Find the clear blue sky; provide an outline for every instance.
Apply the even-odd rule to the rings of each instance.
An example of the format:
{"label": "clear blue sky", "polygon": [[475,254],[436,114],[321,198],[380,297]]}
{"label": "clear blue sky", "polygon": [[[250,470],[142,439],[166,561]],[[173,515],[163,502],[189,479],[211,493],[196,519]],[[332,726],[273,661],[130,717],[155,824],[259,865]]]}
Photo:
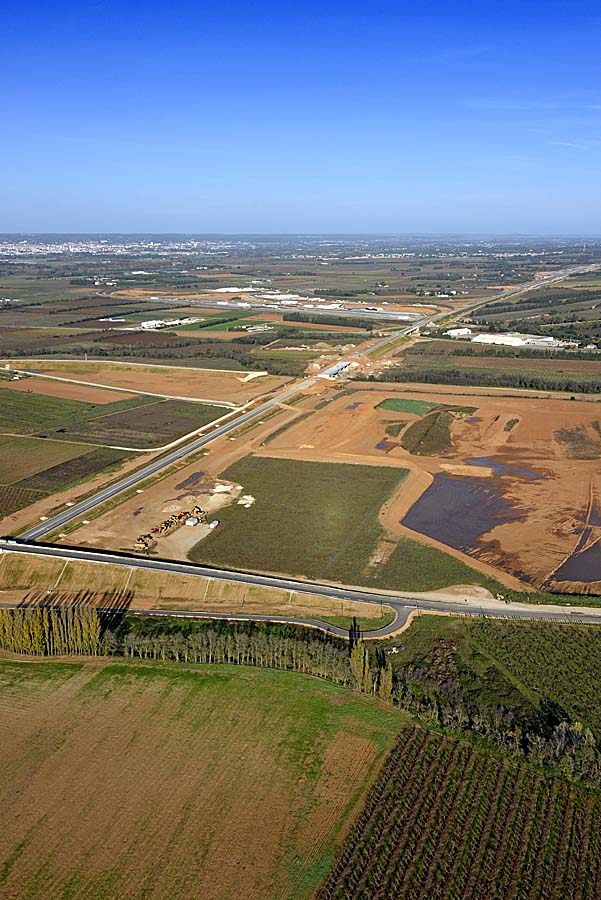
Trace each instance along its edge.
{"label": "clear blue sky", "polygon": [[5,5],[2,22],[0,181],[0,231],[309,232],[461,232],[601,234],[601,6],[598,2],[543,2],[539,0],[416,2],[227,2],[37,2]]}

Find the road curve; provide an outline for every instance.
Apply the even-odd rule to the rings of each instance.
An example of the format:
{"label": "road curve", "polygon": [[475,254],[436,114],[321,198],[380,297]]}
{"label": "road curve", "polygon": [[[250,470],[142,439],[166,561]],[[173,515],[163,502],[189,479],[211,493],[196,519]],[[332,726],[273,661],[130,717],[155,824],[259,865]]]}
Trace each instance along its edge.
{"label": "road curve", "polygon": [[[601,625],[601,608],[580,608],[520,603],[507,604],[494,600],[479,602],[471,600],[454,602],[430,600],[399,594],[379,592],[291,578],[209,567],[186,562],[146,558],[123,554],[25,542],[21,539],[1,538],[0,551],[26,553],[63,559],[146,569],[168,573],[189,575],[244,584],[250,584],[307,594],[314,594],[340,600],[355,601],[390,607],[397,613],[394,621],[382,628],[365,633],[363,637],[371,639],[385,637],[395,632],[406,622],[409,615],[420,612],[492,617],[497,618],[583,623]],[[347,637],[347,632],[312,618],[251,615],[228,615],[199,612],[195,613],[149,610],[130,610],[134,614],[227,619],[243,621],[260,620],[317,627],[334,634]]]}

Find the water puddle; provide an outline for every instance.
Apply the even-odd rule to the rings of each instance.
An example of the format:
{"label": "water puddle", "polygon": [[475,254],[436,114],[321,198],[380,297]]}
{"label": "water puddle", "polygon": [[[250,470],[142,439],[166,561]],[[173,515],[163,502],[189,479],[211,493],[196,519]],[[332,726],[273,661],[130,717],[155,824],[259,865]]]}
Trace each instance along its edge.
{"label": "water puddle", "polygon": [[359,407],[364,402],[360,401],[349,405],[345,408],[348,410],[353,410]]}
{"label": "water puddle", "polygon": [[591,510],[588,522],[589,525],[597,527],[601,525],[601,512],[597,506],[593,503]]}
{"label": "water puddle", "polygon": [[472,466],[483,466],[492,468],[494,475],[499,476],[504,476],[523,477],[532,480],[540,480],[544,478],[542,474],[525,465],[519,463],[505,462],[493,456],[480,457],[465,459],[465,464]]}
{"label": "water puddle", "polygon": [[176,485],[176,489],[179,490],[187,489],[193,485],[204,476],[205,473],[201,471],[190,474],[185,480]]}
{"label": "water puddle", "polygon": [[423,534],[464,552],[470,553],[479,547],[482,536],[498,525],[527,518],[503,494],[501,486],[493,484],[489,478],[454,476],[443,473],[437,473],[432,484],[417,501],[402,520],[402,524],[415,531]]}
{"label": "water puddle", "polygon": [[576,581],[586,583],[601,582],[601,541],[597,541],[584,550],[574,554],[558,569],[554,576],[554,580],[558,582],[565,581]]}

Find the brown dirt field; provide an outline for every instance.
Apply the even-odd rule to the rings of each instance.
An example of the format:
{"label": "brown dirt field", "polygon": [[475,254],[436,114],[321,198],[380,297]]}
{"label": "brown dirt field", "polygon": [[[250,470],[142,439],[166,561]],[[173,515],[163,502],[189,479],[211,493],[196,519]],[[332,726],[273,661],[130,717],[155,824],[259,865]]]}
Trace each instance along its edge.
{"label": "brown dirt field", "polygon": [[21,360],[11,362],[18,367],[62,377],[71,377],[78,380],[94,382],[98,384],[191,398],[213,400],[223,400],[242,404],[283,385],[288,379],[268,375],[245,380],[249,373],[244,373],[170,367],[153,365],[109,363],[93,361],[64,361]]}
{"label": "brown dirt field", "polygon": [[65,382],[61,382],[43,378],[29,377],[17,382],[0,382],[0,387],[22,392],[39,394],[63,399],[67,399],[102,405],[115,402],[119,400],[132,399],[135,395],[122,392],[117,392],[106,389],[91,387]]}
{"label": "brown dirt field", "polygon": [[[70,663],[0,663],[0,726],[6,739],[0,744],[0,764],[5,775],[0,786],[0,853],[9,863],[3,874],[3,898],[65,898],[73,888],[78,900],[95,898],[209,900],[308,900],[317,886],[319,872],[341,840],[346,820],[358,810],[380,761],[399,727],[398,714],[366,699],[301,676],[227,667],[152,666],[123,662],[90,661]],[[321,735],[312,722],[319,710],[325,727]]]}

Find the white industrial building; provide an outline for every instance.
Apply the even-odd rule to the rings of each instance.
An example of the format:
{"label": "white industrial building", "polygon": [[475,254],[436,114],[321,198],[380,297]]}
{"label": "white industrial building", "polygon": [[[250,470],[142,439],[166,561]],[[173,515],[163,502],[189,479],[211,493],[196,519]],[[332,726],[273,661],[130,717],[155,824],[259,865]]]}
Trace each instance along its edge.
{"label": "white industrial building", "polygon": [[471,341],[475,343],[519,347],[531,347],[543,349],[559,348],[565,346],[564,342],[549,336],[544,336],[515,333],[497,334],[499,333],[483,333],[472,336]]}
{"label": "white industrial building", "polygon": [[472,329],[467,327],[457,327],[444,332],[444,335],[453,338],[467,337],[472,335]]}

